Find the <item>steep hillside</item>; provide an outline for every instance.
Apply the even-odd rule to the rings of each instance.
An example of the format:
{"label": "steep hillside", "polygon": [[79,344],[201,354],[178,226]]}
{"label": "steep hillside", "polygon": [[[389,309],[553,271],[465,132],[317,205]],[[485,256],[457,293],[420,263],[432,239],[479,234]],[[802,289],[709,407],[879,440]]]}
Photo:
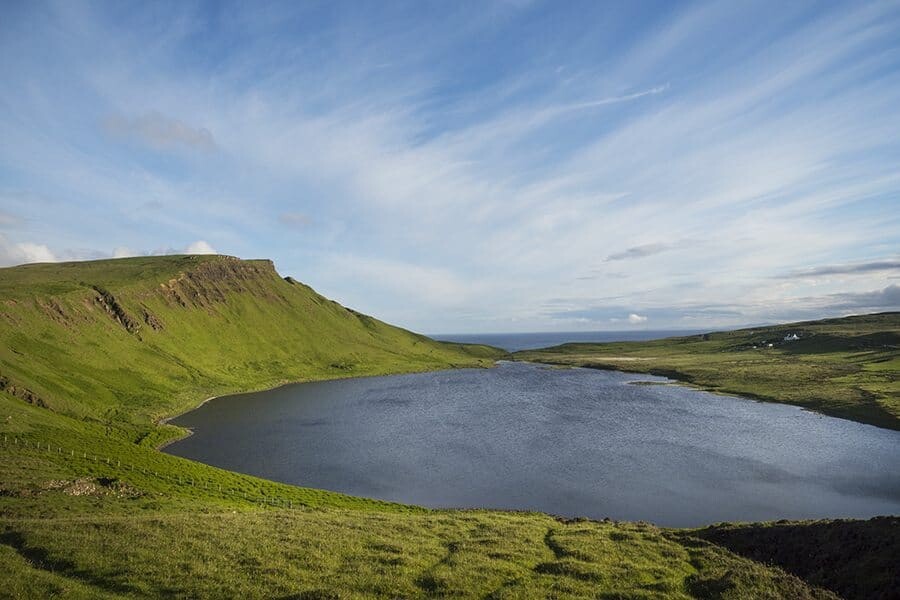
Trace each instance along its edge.
{"label": "steep hillside", "polygon": [[787,324],[648,341],[595,344],[576,343],[514,354],[517,359],[565,365],[613,369],[664,375],[714,391],[744,395],[763,400],[793,404],[830,415],[900,430],[900,313],[894,312]]}
{"label": "steep hillside", "polygon": [[282,280],[269,260],[241,260],[224,256],[165,256],[73,263],[28,265],[0,270],[0,387],[16,397],[65,415],[142,423],[185,410],[207,396],[226,391],[266,387],[287,381],[389,373],[462,366],[485,366],[498,353],[488,348],[439,343],[340,306],[290,278]]}

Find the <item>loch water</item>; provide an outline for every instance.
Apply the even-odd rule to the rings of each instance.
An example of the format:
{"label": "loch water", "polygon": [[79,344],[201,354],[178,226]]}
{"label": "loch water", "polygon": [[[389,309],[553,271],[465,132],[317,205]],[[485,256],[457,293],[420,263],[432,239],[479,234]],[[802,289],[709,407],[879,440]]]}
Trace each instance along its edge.
{"label": "loch water", "polygon": [[694,526],[721,521],[750,521],[900,514],[900,433],[805,411],[796,407],[708,393],[669,383],[665,378],[591,369],[559,369],[533,364],[502,362],[494,369],[462,369],[418,374],[361,378],[289,385],[269,391],[218,398],[172,422],[193,429],[195,434],[166,448],[166,452],[232,470],[299,485],[431,507],[480,507],[542,511],[558,515],[650,521],[664,526]]}

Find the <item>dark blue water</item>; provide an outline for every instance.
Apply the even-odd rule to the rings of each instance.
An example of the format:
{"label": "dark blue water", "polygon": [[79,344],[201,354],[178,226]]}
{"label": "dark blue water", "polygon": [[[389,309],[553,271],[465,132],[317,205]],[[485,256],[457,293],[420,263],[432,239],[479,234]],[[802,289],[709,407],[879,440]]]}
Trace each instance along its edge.
{"label": "dark blue water", "polygon": [[464,343],[485,344],[501,348],[511,352],[515,351],[542,348],[573,342],[595,343],[625,341],[641,341],[702,333],[700,330],[647,330],[641,331],[568,332],[517,333],[459,334],[436,334],[429,336],[437,340]]}
{"label": "dark blue water", "polygon": [[270,391],[219,398],[173,421],[194,429],[196,434],[167,448],[167,452],[222,467],[289,483],[433,507],[483,507],[538,510],[561,515],[650,521],[669,526],[691,526],[714,522],[835,517],[867,517],[900,512],[900,433],[803,411],[795,407],[711,394],[676,385],[633,385],[635,380],[665,383],[662,378],[588,369],[554,369],[526,363],[502,363],[495,369],[471,369],[291,385]]}

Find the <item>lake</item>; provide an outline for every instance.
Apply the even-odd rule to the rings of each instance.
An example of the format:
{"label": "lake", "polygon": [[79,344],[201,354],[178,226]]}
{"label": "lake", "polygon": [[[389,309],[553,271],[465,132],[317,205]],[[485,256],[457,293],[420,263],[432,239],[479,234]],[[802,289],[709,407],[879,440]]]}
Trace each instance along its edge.
{"label": "lake", "polygon": [[431,507],[479,507],[537,510],[559,515],[650,521],[665,526],[695,526],[713,522],[836,517],[866,517],[900,512],[900,433],[803,411],[795,407],[712,394],[666,383],[665,378],[589,369],[555,369],[533,364],[501,362],[494,369],[468,369],[288,385],[271,391],[218,398],[171,422],[194,429],[195,434],[166,448],[166,452],[237,471],[287,483]]}

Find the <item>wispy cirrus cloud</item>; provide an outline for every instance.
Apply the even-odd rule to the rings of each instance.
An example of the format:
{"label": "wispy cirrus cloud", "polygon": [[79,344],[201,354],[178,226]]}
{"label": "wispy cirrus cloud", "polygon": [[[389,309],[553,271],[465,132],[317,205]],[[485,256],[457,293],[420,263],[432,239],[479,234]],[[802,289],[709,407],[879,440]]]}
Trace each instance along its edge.
{"label": "wispy cirrus cloud", "polygon": [[[861,267],[847,273],[807,273],[810,265],[858,265],[892,253],[900,242],[896,204],[900,90],[897,31],[900,10],[888,3],[811,7],[766,3],[668,6],[653,19],[621,13],[599,2],[574,15],[563,7],[431,6],[413,14],[395,7],[337,6],[332,12],[288,4],[260,12],[235,3],[211,21],[200,4],[163,11],[150,5],[116,15],[72,2],[18,12],[21,23],[0,37],[1,55],[24,58],[1,63],[0,188],[27,191],[2,197],[2,211],[22,218],[3,227],[9,244],[41,244],[59,258],[70,248],[94,248],[99,252],[178,248],[195,239],[230,254],[273,257],[284,272],[364,311],[425,331],[558,329],[608,326],[610,318],[648,317],[640,326],[723,325],[845,311],[831,295],[883,290],[885,270]],[[535,42],[526,48],[507,42],[524,36]],[[107,122],[104,136],[84,125]],[[553,297],[568,301],[554,310],[545,308]]]}
{"label": "wispy cirrus cloud", "polygon": [[637,259],[660,254],[674,250],[689,247],[697,243],[692,240],[681,240],[677,242],[667,243],[649,243],[630,247],[622,251],[608,255],[603,262],[608,262]]}
{"label": "wispy cirrus cloud", "polygon": [[836,275],[853,275],[868,274],[874,272],[879,272],[900,271],[900,259],[887,258],[889,259],[884,259],[869,261],[818,266],[806,269],[797,270],[775,276],[782,279],[815,278]]}
{"label": "wispy cirrus cloud", "polygon": [[106,132],[117,137],[134,140],[157,150],[182,149],[189,149],[207,152],[215,150],[216,146],[215,140],[211,132],[206,128],[192,126],[178,119],[164,115],[156,111],[152,111],[135,116],[115,115],[110,115],[103,120],[103,126]]}

